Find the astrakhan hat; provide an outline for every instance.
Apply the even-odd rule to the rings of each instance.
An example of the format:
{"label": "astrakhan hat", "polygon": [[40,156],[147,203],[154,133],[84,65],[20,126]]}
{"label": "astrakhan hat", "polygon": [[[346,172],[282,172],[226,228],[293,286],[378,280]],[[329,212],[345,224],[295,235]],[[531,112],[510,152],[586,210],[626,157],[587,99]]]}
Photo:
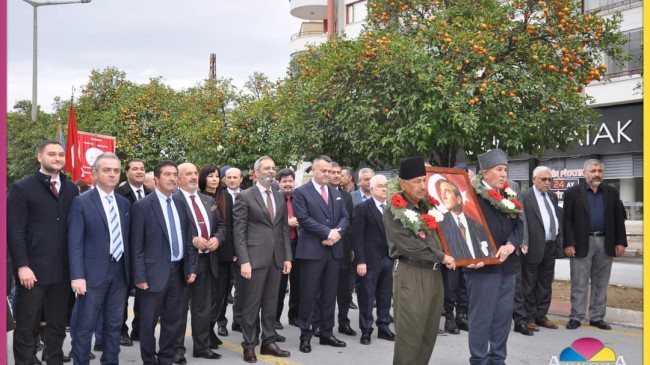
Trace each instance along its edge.
{"label": "astrakhan hat", "polygon": [[409,157],[401,160],[400,164],[399,173],[399,178],[406,180],[408,180],[422,176],[426,176],[426,172],[424,159],[420,157]]}
{"label": "astrakhan hat", "polygon": [[481,169],[486,170],[499,165],[508,165],[508,161],[507,156],[505,152],[499,149],[494,149],[478,156],[478,161]]}

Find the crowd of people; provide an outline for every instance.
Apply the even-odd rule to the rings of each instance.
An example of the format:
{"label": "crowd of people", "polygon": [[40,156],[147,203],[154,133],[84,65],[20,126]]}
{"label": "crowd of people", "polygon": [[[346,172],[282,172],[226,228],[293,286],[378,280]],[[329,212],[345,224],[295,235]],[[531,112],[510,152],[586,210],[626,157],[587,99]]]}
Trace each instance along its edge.
{"label": "crowd of people", "polygon": [[[311,179],[298,187],[293,169],[277,169],[272,158],[262,155],[249,171],[251,186],[245,189],[241,168],[160,161],[149,174],[143,161],[134,157],[124,164],[114,153],[101,153],[91,167],[92,184],[70,182],[63,172],[67,156],[59,142],[44,141],[36,151],[40,169],[10,186],[8,198],[7,242],[16,285],[11,299],[15,326],[13,349],[15,364],[88,364],[101,351],[101,363],[119,364],[120,346],[139,344],[143,364],[187,364],[185,340],[189,312],[193,358],[219,359],[220,337],[229,336],[227,306],[232,303],[231,331],[241,332],[243,361],[257,362],[256,347],[260,354],[289,358],[291,352],[281,348],[285,294],[289,292],[287,323],[300,328],[298,350],[309,354],[313,336],[322,346],[346,347],[346,342],[334,336],[335,317],[340,335],[357,336],[348,314],[350,309],[359,308],[360,344],[371,345],[375,326],[378,339],[394,342],[393,364],[428,364],[438,335],[467,331],[471,365],[504,364],[508,337],[514,320],[514,331],[530,336],[541,328],[558,329],[548,317],[556,258],[571,258],[571,316],[566,329],[579,328],[588,308],[589,324],[604,330],[612,328],[605,320],[606,292],[613,257],[622,255],[627,245],[622,204],[615,188],[603,184],[604,164],[596,159],[585,162],[583,183],[566,191],[563,211],[550,190],[551,170],[541,165],[533,171],[532,187],[518,194],[521,202],[511,206],[501,201],[512,193],[506,153],[497,149],[478,156],[480,174],[471,180],[485,221],[478,223],[463,215],[462,200],[453,182],[443,182],[443,200],[449,219],[464,252],[475,258],[480,250],[470,224],[481,224],[489,231],[497,249],[482,256],[498,259],[500,265],[485,265],[479,260],[461,268],[440,236],[427,183],[425,160],[418,157],[402,159],[394,188],[386,177],[366,167],[355,173],[322,155],[312,160]],[[71,351],[63,351],[67,326],[70,330]],[[128,301],[133,295],[133,316],[129,322]],[[442,330],[438,329],[442,315],[446,319]],[[127,180],[120,183],[122,171]]]}

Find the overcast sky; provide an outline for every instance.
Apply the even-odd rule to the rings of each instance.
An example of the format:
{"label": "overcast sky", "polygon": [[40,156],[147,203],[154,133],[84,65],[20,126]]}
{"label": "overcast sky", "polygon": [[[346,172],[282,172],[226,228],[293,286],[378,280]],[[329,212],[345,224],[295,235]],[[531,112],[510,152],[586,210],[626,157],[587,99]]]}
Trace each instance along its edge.
{"label": "overcast sky", "polygon": [[[80,95],[81,86],[86,83],[91,70],[113,66],[125,72],[128,81],[145,82],[151,77],[162,76],[165,83],[177,88],[189,87],[209,76],[209,53],[215,53],[217,60],[217,77],[232,78],[239,87],[255,71],[263,72],[273,80],[284,76],[289,59],[289,43],[291,35],[299,31],[300,20],[290,15],[288,0],[94,0],[90,3],[38,7],[38,103],[44,111],[51,112],[54,96],[70,99],[72,87],[76,87],[75,98]],[[33,7],[21,0],[8,0],[7,5],[8,38],[7,73],[7,107],[10,111],[17,100],[32,99],[32,73]]]}

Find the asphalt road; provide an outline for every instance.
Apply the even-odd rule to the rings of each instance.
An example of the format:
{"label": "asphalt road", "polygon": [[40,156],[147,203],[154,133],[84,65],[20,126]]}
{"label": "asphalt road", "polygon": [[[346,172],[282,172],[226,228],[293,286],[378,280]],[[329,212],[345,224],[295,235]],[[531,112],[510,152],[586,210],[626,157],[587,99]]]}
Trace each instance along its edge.
{"label": "asphalt road", "polygon": [[[507,364],[524,365],[550,364],[553,356],[559,357],[560,353],[578,339],[588,337],[600,340],[618,356],[623,356],[626,364],[642,364],[642,329],[616,326],[610,331],[602,331],[584,324],[581,328],[570,331],[563,328],[567,318],[557,317],[550,318],[561,326],[559,330],[544,329],[530,337],[510,331]],[[291,358],[279,359],[267,356],[260,356],[258,347],[258,364],[279,364],[283,365],[298,364],[320,365],[331,364],[358,364],[387,365],[392,363],[393,343],[377,339],[375,330],[371,345],[366,346],[359,343],[359,335],[352,337],[336,333],[335,327],[335,335],[340,339],[347,342],[347,347],[342,349],[319,345],[317,339],[312,340],[313,353],[305,354],[298,351],[299,337],[299,329],[286,324],[287,318],[283,317],[284,330],[278,331],[287,338],[287,342],[278,344],[281,348],[291,352]],[[467,331],[458,335],[448,335],[439,337],[429,364],[459,365],[468,363],[469,353],[467,343]],[[229,337],[222,337],[223,344],[217,352],[224,356],[219,360],[195,359],[191,357],[192,350],[191,329],[187,328],[186,345],[188,353],[188,364],[244,364],[240,343],[242,339],[240,332],[230,332]],[[138,342],[132,347],[122,347],[120,358],[121,364],[141,363]],[[11,351],[12,331],[8,336],[8,347],[7,364],[14,364]],[[354,328],[358,330],[358,310],[350,310],[350,317]],[[64,346],[64,351],[70,351],[69,335]],[[99,364],[99,360],[93,360],[90,364]],[[441,317],[441,327],[445,321]]]}

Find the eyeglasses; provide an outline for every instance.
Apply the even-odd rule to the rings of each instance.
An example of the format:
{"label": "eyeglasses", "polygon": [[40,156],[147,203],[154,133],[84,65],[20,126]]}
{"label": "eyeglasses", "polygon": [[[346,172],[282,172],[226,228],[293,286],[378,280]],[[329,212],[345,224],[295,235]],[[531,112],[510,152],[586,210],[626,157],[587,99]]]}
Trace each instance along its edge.
{"label": "eyeglasses", "polygon": [[542,178],[539,177],[537,178],[543,182],[551,182],[552,178],[548,177]]}

